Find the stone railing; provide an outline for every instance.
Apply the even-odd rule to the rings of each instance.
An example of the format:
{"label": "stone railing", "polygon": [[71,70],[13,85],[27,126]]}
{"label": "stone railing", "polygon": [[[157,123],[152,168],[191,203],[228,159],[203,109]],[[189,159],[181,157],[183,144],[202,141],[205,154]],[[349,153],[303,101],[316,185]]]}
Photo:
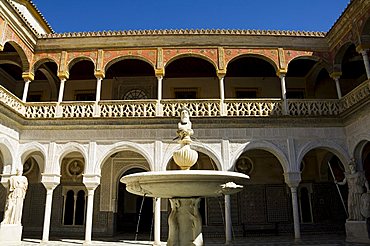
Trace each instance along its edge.
{"label": "stone railing", "polygon": [[362,100],[367,97],[369,98],[370,96],[370,80],[368,80],[358,86],[353,90],[344,96],[340,101],[340,112],[342,112],[350,108]]}
{"label": "stone railing", "polygon": [[98,115],[101,117],[152,117],[156,116],[156,108],[157,100],[129,100],[125,101],[103,101],[99,102],[99,111]]}
{"label": "stone railing", "polygon": [[0,86],[0,102],[14,110],[19,113],[23,115],[24,115],[25,109],[24,103],[17,97],[11,93],[6,89],[4,87]]}
{"label": "stone railing", "polygon": [[47,102],[41,102],[39,103],[26,103],[24,116],[27,118],[52,118],[56,117],[56,113],[57,103]]}
{"label": "stone railing", "polygon": [[189,109],[191,117],[202,117],[221,116],[221,100],[215,99],[214,100],[210,99],[197,100],[195,99],[189,99],[187,100],[161,100],[161,104],[163,116],[168,117],[178,117],[180,112],[181,108],[185,107]]}
{"label": "stone railing", "polygon": [[59,106],[57,109],[57,117],[60,116],[64,118],[80,118],[93,117],[94,115],[94,108],[95,102],[63,102],[61,103],[60,104],[60,112],[58,112],[59,110]]}
{"label": "stone railing", "polygon": [[282,99],[255,99],[251,100],[247,99],[225,99],[226,115],[229,116],[265,116],[282,115]]}
{"label": "stone railing", "polygon": [[349,93],[341,99],[302,99],[298,100],[292,99],[287,99],[286,104],[280,99],[227,99],[223,101],[216,99],[195,99],[183,100],[167,99],[159,101],[157,100],[132,100],[118,101],[82,102],[64,102],[60,103],[54,102],[25,103],[0,85],[0,103],[29,119],[61,118],[78,118],[107,117],[111,118],[132,117],[178,117],[181,107],[188,107],[191,117],[216,117],[220,116],[225,117],[262,117],[288,115],[295,116],[336,116],[367,99],[370,99],[370,80],[367,80]]}
{"label": "stone railing", "polygon": [[340,109],[338,101],[338,99],[323,99],[325,100],[319,99],[289,99],[288,101],[287,99],[288,111],[288,115],[299,116],[318,116],[337,115],[340,113]]}

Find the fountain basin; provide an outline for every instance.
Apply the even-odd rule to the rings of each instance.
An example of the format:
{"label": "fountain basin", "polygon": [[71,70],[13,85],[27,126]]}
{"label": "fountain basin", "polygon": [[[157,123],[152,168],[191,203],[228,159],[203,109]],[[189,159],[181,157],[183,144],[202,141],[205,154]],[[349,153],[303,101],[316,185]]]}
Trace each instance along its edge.
{"label": "fountain basin", "polygon": [[126,189],[133,194],[144,196],[164,198],[177,198],[206,197],[213,197],[237,193],[243,189],[243,185],[249,180],[249,176],[241,173],[226,171],[202,170],[178,170],[174,171],[168,171],[150,172],[136,173],[122,177],[120,181],[126,184]]}

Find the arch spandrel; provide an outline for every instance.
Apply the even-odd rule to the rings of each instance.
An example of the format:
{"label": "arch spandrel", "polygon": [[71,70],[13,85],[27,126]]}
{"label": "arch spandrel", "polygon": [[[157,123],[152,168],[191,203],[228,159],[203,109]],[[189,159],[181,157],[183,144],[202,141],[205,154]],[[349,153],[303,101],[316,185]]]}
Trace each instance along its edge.
{"label": "arch spandrel", "polygon": [[31,69],[30,67],[31,72],[35,73],[35,69],[37,70],[40,65],[47,62],[52,62],[56,64],[57,66],[57,71],[59,71],[60,64],[59,63],[61,56],[61,54],[59,53],[43,53],[39,54],[35,54],[34,61],[31,65]]}
{"label": "arch spandrel", "polygon": [[155,67],[154,64],[149,60],[144,57],[140,56],[132,55],[126,55],[124,56],[119,56],[113,59],[106,63],[104,61],[104,65],[103,69],[106,73],[110,67],[116,63],[125,60],[130,60],[128,59],[135,60],[139,60],[144,62],[151,66],[153,69],[153,76],[155,71]]}
{"label": "arch spandrel", "polygon": [[218,69],[218,50],[215,48],[208,48],[202,49],[198,48],[200,49],[163,49],[163,61],[164,67],[168,66],[170,63],[178,59],[180,59],[186,57],[194,57],[206,60],[212,64],[216,72]]}
{"label": "arch spandrel", "polygon": [[153,68],[154,70],[155,66],[157,57],[157,51],[154,49],[134,49],[130,50],[104,50],[104,53],[103,58],[104,56],[102,67],[104,71],[107,71],[108,67],[121,60],[128,59],[137,59],[141,60],[150,64]]}
{"label": "arch spandrel", "polygon": [[279,147],[272,143],[267,141],[252,141],[242,144],[239,147],[233,154],[230,159],[231,161],[231,169],[233,170],[237,161],[241,155],[245,152],[250,150],[259,149],[264,150],[274,155],[278,160],[283,169],[284,173],[286,173],[294,170],[289,170],[289,162],[285,152]]}
{"label": "arch spandrel", "polygon": [[301,164],[304,157],[308,152],[314,149],[318,149],[318,148],[327,150],[332,153],[336,155],[342,163],[347,171],[349,170],[348,165],[350,161],[350,157],[347,151],[341,146],[333,141],[327,140],[313,140],[315,141],[310,141],[303,145],[297,152],[297,163]]}
{"label": "arch spandrel", "polygon": [[139,154],[144,157],[147,162],[150,169],[150,170],[154,170],[154,161],[153,159],[154,153],[152,153],[152,148],[151,148],[153,144],[146,144],[148,145],[139,144],[131,142],[120,142],[113,145],[105,146],[104,150],[103,148],[102,150],[102,146],[97,147],[100,149],[99,153],[101,153],[97,157],[97,162],[96,162],[93,170],[95,174],[101,174],[101,171],[104,164],[111,155],[118,152],[125,151],[131,151]]}
{"label": "arch spandrel", "polygon": [[302,58],[316,60],[316,61],[320,59],[319,57],[314,55],[314,52],[308,51],[289,50],[284,50],[284,53],[286,65],[288,67],[290,62],[296,59],[298,59]]}
{"label": "arch spandrel", "polygon": [[252,56],[263,59],[264,60],[270,63],[275,69],[277,72],[278,64],[279,64],[278,51],[277,49],[251,49],[253,48],[245,49],[239,49],[229,48],[224,50],[224,52],[226,68],[230,62],[238,58],[245,56]]}

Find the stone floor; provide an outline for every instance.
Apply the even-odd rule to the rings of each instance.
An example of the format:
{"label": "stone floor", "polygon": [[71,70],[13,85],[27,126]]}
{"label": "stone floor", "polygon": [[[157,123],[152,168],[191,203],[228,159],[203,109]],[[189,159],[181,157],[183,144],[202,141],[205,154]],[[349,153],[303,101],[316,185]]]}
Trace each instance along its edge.
{"label": "stone floor", "polygon": [[[348,246],[352,245],[355,246],[359,246],[370,245],[370,244],[351,243],[345,242],[345,238],[341,235],[335,235],[303,235],[301,241],[296,241],[289,236],[266,236],[256,237],[236,238],[232,245],[239,246],[250,246],[255,245],[260,246],[264,245],[269,246],[285,246],[296,245],[305,246],[312,245],[335,246],[342,246],[340,245]],[[146,241],[123,240],[118,238],[106,238],[102,239],[93,239],[92,245],[108,245],[117,246],[152,245],[152,242]],[[68,245],[72,246],[83,245],[84,241],[76,239],[60,239],[56,240],[52,240],[47,243],[42,243],[42,245]],[[220,238],[213,238],[207,239],[206,237],[205,242],[206,245],[224,245],[224,240]],[[26,245],[28,246],[40,244],[40,240],[36,239],[29,239],[25,238],[20,245]],[[164,242],[163,245],[167,245]]]}

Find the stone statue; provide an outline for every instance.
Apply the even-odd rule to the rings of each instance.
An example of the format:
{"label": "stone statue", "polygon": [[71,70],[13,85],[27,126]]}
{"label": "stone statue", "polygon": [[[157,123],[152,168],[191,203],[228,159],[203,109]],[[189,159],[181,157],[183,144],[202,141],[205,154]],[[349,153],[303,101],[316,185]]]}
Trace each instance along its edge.
{"label": "stone statue", "polygon": [[178,127],[177,134],[180,139],[180,141],[186,142],[190,141],[191,143],[191,139],[190,136],[192,136],[194,132],[193,132],[192,128],[192,124],[190,120],[190,113],[188,109],[186,108],[182,108],[180,114],[181,118],[179,124],[178,122]]}
{"label": "stone statue", "polygon": [[369,190],[369,186],[365,176],[363,172],[356,171],[356,164],[353,158],[349,165],[350,173],[346,173],[344,178],[342,182],[336,182],[340,185],[348,184],[348,190],[349,188],[348,197],[348,220],[353,221],[363,221],[364,219],[361,213],[361,197],[365,191],[365,186],[367,190]]}
{"label": "stone statue", "polygon": [[4,219],[0,224],[21,224],[22,212],[23,207],[23,203],[28,185],[27,177],[21,175],[21,172],[18,168],[16,171],[16,175],[10,177],[8,182],[9,186],[9,190],[5,208]]}

